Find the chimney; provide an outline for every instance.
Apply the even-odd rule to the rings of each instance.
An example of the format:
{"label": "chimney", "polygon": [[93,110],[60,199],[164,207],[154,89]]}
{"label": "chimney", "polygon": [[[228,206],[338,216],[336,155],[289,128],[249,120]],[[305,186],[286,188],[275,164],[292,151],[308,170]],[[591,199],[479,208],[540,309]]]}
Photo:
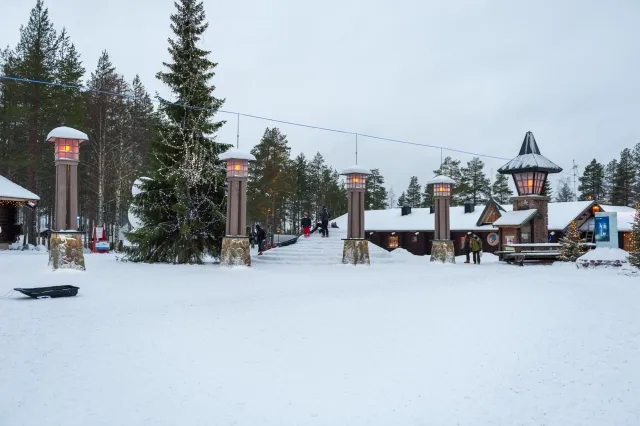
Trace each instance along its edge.
{"label": "chimney", "polygon": [[435,212],[435,206],[433,205],[432,204],[429,208],[429,210],[430,214],[434,214]]}
{"label": "chimney", "polygon": [[465,214],[469,213],[473,213],[475,209],[473,202],[469,201],[465,201],[464,204],[464,212]]}
{"label": "chimney", "polygon": [[401,208],[402,214],[402,216],[410,215],[411,213],[411,207],[407,205],[405,205]]}

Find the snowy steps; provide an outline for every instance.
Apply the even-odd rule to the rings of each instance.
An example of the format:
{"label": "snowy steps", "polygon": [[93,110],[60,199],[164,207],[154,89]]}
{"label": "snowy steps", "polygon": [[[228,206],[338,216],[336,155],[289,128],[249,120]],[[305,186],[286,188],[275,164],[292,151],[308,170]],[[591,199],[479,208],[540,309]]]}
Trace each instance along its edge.
{"label": "snowy steps", "polygon": [[[313,235],[307,238],[300,237],[297,243],[288,246],[275,248],[264,252],[262,256],[252,256],[252,261],[255,265],[266,264],[311,265],[330,265],[341,264],[344,243],[342,239],[346,237],[346,233],[333,231],[328,238],[323,238],[318,235]],[[369,245],[371,264],[389,263],[393,263],[394,260],[389,252],[371,243]]]}

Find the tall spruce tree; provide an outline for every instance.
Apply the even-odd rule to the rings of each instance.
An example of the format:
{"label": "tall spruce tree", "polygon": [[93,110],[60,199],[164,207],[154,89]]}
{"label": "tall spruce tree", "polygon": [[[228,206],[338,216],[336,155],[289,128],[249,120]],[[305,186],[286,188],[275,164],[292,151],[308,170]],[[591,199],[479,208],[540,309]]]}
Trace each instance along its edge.
{"label": "tall spruce tree", "polygon": [[615,185],[616,171],[618,164],[617,159],[614,159],[609,162],[605,168],[604,188],[607,202],[614,204],[615,198],[614,191]]}
{"label": "tall spruce tree", "polygon": [[368,210],[379,210],[387,208],[387,200],[388,196],[387,191],[384,186],[384,178],[380,173],[379,169],[372,169],[371,174],[367,176],[366,190],[365,195],[365,208]]}
{"label": "tall spruce tree", "polygon": [[[161,98],[160,109],[163,115],[162,136],[151,144],[151,178],[142,184],[143,193],[137,196],[132,210],[140,216],[143,226],[128,236],[133,245],[129,252],[129,259],[136,261],[181,263],[201,263],[206,254],[217,255],[225,232],[225,171],[218,155],[229,147],[215,143],[215,134],[225,122],[213,122],[214,115],[224,102],[213,95],[214,87],[210,82],[217,64],[208,59],[209,52],[198,47],[202,35],[208,27],[202,0],[176,0],[175,5],[177,10],[171,17],[171,28],[175,37],[169,40],[170,62],[164,64],[168,71],[158,73],[157,77],[171,90],[178,106]],[[188,105],[196,108],[190,108],[178,105]]]}
{"label": "tall spruce tree", "polygon": [[574,194],[571,188],[570,179],[569,177],[561,179],[558,183],[558,188],[557,193],[555,199],[558,202],[568,202],[574,200]]}
{"label": "tall spruce tree", "polygon": [[491,193],[491,183],[484,173],[484,163],[477,157],[475,157],[467,163],[467,167],[461,168],[462,175],[461,184],[462,190],[460,194],[466,199],[474,203],[475,206],[486,202]]}
{"label": "tall spruce tree", "polygon": [[508,203],[510,198],[514,194],[509,185],[509,181],[508,176],[503,174],[497,173],[495,180],[492,186],[492,194],[494,198],[498,203],[503,204]]}
{"label": "tall spruce tree", "polygon": [[582,176],[579,177],[579,183],[578,190],[580,191],[580,195],[579,199],[583,201],[590,200],[604,200],[604,181],[605,173],[604,166],[595,159],[593,159],[585,168]]}
{"label": "tall spruce tree", "polygon": [[549,197],[550,201],[553,202],[553,191],[550,180],[547,178],[543,186],[541,193],[542,196]]}
{"label": "tall spruce tree", "polygon": [[405,192],[403,191],[397,200],[397,206],[399,207],[403,207],[406,205],[408,205],[407,198]]}
{"label": "tall spruce tree", "polygon": [[266,129],[258,145],[253,148],[251,153],[256,157],[256,161],[250,163],[247,200],[249,217],[257,221],[264,222],[268,230],[274,232],[282,223],[282,201],[286,200],[289,187],[285,173],[290,161],[289,157],[290,151],[286,135],[282,134],[279,129],[274,127]]}
{"label": "tall spruce tree", "polygon": [[613,204],[627,206],[631,205],[634,199],[634,191],[636,180],[636,171],[631,150],[627,148],[621,152],[620,160],[617,165],[614,176],[613,196],[612,198]]}
{"label": "tall spruce tree", "polygon": [[403,194],[405,195],[405,203],[409,206],[413,208],[421,207],[422,198],[421,187],[416,176],[412,176],[410,179],[410,183],[407,189]]}

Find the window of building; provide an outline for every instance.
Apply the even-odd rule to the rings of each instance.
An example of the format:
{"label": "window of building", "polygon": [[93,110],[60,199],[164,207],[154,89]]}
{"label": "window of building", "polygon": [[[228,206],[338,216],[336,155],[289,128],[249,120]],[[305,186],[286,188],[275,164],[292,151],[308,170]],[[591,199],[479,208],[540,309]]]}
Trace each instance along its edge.
{"label": "window of building", "polygon": [[399,246],[399,237],[396,235],[391,235],[393,236],[389,236],[388,244],[388,248],[398,248]]}

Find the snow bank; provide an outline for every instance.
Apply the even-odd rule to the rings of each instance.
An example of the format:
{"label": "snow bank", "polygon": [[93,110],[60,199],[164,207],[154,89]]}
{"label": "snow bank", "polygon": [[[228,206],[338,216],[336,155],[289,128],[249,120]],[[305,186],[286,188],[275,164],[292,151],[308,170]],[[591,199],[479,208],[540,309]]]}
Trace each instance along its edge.
{"label": "snow bank", "polygon": [[616,248],[603,248],[601,247],[587,252],[576,261],[576,266],[582,268],[613,267],[620,267],[628,265],[628,253],[622,249]]}

